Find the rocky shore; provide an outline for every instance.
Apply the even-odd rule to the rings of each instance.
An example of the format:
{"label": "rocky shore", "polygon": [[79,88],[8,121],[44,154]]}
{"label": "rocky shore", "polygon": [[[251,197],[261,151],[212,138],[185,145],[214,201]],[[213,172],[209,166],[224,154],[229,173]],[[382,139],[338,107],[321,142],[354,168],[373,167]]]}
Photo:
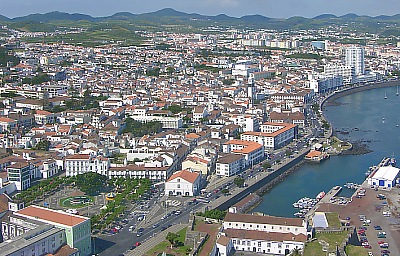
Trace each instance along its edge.
{"label": "rocky shore", "polygon": [[352,142],[351,141],[352,147],[352,148],[348,150],[342,152],[341,154],[344,155],[363,155],[372,152],[372,150],[368,147],[369,146],[362,141],[360,140]]}

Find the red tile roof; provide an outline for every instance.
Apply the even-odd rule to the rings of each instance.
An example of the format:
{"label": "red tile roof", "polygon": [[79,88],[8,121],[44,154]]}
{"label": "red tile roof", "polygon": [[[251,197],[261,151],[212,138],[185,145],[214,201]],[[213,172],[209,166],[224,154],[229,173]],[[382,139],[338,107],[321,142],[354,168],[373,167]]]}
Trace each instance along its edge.
{"label": "red tile roof", "polygon": [[30,219],[34,219],[47,221],[53,223],[57,223],[63,225],[69,226],[71,227],[79,224],[87,220],[88,220],[88,218],[59,211],[57,211],[33,205],[31,205],[15,213],[17,215],[25,217]]}
{"label": "red tile roof", "polygon": [[194,183],[199,176],[199,173],[195,172],[191,172],[186,170],[182,170],[182,171],[177,172],[172,175],[168,180],[168,181],[166,182],[171,181],[177,178],[181,178],[191,183]]}

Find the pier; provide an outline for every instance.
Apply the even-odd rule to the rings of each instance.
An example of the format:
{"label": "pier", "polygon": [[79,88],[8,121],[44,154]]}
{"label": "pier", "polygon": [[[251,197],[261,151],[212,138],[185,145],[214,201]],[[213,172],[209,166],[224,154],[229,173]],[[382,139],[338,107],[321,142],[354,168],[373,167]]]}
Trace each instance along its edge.
{"label": "pier", "polygon": [[342,187],[340,186],[335,186],[327,193],[325,195],[322,199],[305,214],[305,219],[311,219],[315,212],[318,208],[320,204],[322,204],[331,203],[332,199],[338,195],[342,189]]}

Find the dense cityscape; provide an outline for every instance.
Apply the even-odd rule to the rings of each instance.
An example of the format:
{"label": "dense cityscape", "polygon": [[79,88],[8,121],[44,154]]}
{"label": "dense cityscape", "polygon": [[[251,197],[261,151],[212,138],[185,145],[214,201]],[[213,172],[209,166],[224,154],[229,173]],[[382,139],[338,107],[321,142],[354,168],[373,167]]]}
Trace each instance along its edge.
{"label": "dense cityscape", "polygon": [[[400,36],[356,30],[350,24],[332,25],[310,29],[268,29],[219,24],[208,25],[200,29],[169,26],[125,32],[127,37],[92,39],[96,26],[102,28],[96,32],[114,35],[113,26],[93,25],[62,25],[51,31],[40,22],[34,28],[0,19],[0,210],[1,232],[0,255],[279,255],[400,255],[399,169],[395,167],[395,156],[382,155],[382,162],[370,168],[362,184],[345,184],[355,192],[349,197],[340,196],[341,184],[312,198],[303,198],[292,205],[300,210],[292,217],[272,216],[251,210],[262,201],[261,197],[307,161],[317,165],[333,156],[368,153],[368,146],[340,138],[351,131],[334,127],[323,111],[325,104],[335,104],[335,100],[346,95],[379,88],[394,87],[399,96]],[[379,96],[384,101],[389,97],[386,93]]]}

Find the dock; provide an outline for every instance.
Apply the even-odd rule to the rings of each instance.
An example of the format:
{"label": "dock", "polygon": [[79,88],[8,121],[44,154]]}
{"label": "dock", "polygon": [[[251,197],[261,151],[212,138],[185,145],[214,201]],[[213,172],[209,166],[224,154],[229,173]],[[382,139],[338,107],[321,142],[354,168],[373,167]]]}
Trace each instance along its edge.
{"label": "dock", "polygon": [[366,178],[368,178],[374,175],[379,168],[382,167],[390,165],[391,161],[391,158],[387,157],[386,157],[382,159],[380,163],[376,166],[371,166],[368,172],[369,172],[369,173]]}
{"label": "dock", "polygon": [[325,195],[320,201],[305,214],[305,219],[309,219],[313,216],[315,212],[318,208],[320,204],[331,203],[332,198],[336,197],[340,192],[342,189],[342,187],[340,186],[335,186],[327,193]]}

